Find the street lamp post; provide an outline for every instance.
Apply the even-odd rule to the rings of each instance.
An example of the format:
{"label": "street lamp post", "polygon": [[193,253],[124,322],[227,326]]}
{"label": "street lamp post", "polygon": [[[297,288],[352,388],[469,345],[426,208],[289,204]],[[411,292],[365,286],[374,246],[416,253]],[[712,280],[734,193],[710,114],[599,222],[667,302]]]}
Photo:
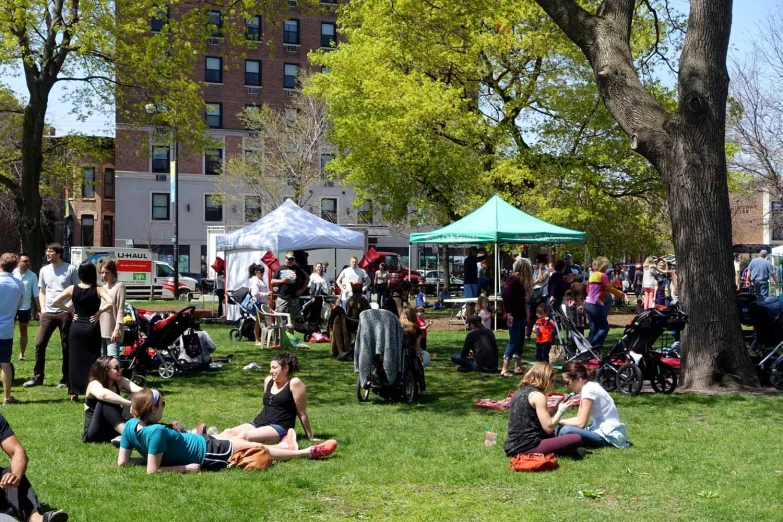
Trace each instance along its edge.
{"label": "street lamp post", "polygon": [[[174,141],[174,153],[173,160],[170,161],[170,203],[174,203],[174,235],[172,239],[174,252],[174,260],[173,267],[174,271],[173,292],[174,299],[178,301],[179,285],[179,239],[178,235],[179,221],[179,206],[178,187],[179,183],[178,160],[178,138],[172,133],[172,141]],[[161,109],[157,104],[151,103],[145,105],[145,111],[151,115],[166,110],[165,106]],[[154,287],[154,278],[152,284]]]}

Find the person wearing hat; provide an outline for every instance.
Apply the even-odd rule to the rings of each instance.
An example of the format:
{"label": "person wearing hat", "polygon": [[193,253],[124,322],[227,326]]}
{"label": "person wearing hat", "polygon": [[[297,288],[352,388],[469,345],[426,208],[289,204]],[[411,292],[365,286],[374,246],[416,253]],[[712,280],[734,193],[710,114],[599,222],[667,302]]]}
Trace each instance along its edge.
{"label": "person wearing hat", "polygon": [[458,365],[458,371],[476,371],[489,373],[493,373],[497,372],[498,366],[498,352],[496,340],[493,332],[483,326],[480,315],[470,316],[467,322],[470,330],[465,339],[462,350],[460,354],[453,354],[451,358],[452,362]]}
{"label": "person wearing hat", "polygon": [[765,249],[761,249],[758,257],[751,260],[748,266],[749,275],[754,289],[754,293],[762,297],[767,297],[769,294],[769,281],[771,277],[774,284],[777,285],[777,280],[773,265],[766,259],[769,252]]}
{"label": "person wearing hat", "polygon": [[304,269],[296,264],[294,252],[288,251],[285,256],[285,265],[281,266],[274,273],[271,281],[272,287],[277,287],[275,304],[276,312],[290,314],[295,326],[304,323],[304,318],[301,311],[299,300],[299,296],[303,294],[309,288],[309,276]]}
{"label": "person wearing hat", "polygon": [[566,275],[570,274],[573,276],[569,278],[568,283],[575,282],[582,282],[584,278],[582,271],[582,267],[574,262],[572,254],[565,254],[564,259],[566,266]]}

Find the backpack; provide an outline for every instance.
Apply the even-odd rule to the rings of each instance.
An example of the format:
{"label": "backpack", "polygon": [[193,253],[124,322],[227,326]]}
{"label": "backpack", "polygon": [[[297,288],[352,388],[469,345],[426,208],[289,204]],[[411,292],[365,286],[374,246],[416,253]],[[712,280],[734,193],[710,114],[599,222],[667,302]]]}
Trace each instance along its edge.
{"label": "backpack", "polygon": [[519,454],[513,457],[510,461],[510,467],[515,471],[524,471],[533,472],[554,470],[558,465],[557,460],[553,453],[544,454],[536,453],[534,454]]}
{"label": "backpack", "polygon": [[265,447],[251,447],[245,449],[239,450],[233,453],[228,462],[228,467],[238,467],[243,470],[250,471],[261,469],[265,469],[272,464],[272,459]]}

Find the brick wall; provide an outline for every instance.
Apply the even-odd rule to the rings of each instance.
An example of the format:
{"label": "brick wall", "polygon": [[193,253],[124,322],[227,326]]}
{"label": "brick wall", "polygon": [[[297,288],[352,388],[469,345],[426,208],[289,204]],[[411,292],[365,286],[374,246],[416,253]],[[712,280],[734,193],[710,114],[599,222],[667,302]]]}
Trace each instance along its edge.
{"label": "brick wall", "polygon": [[[105,187],[106,171],[115,168],[115,159],[113,155],[101,161],[93,158],[84,158],[79,160],[74,168],[75,181],[69,194],[68,202],[71,208],[71,215],[73,219],[73,239],[72,244],[76,246],[83,245],[87,242],[95,246],[113,246],[115,237],[115,199],[111,193],[111,188]],[[95,168],[94,197],[84,198],[82,194],[83,173],[85,168]],[[84,236],[86,232],[82,227],[82,221],[85,216],[91,216],[93,220],[93,229],[91,241],[86,241]],[[111,218],[111,230],[104,231],[104,221],[107,217]],[[115,196],[116,194],[116,176],[114,182]]]}

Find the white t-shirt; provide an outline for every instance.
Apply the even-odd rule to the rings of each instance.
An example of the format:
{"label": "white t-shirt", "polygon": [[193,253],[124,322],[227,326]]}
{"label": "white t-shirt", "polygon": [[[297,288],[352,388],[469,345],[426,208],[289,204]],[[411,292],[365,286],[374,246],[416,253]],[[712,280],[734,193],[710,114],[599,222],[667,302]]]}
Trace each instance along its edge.
{"label": "white t-shirt", "polygon": [[615,445],[621,447],[626,445],[625,425],[620,421],[618,412],[613,399],[598,383],[592,381],[585,384],[580,393],[581,400],[589,399],[593,401],[593,405],[590,414],[590,419],[592,423],[591,430],[599,433]]}
{"label": "white t-shirt", "polygon": [[312,295],[316,295],[319,291],[323,295],[329,295],[329,288],[328,283],[326,279],[316,272],[315,272],[310,275],[309,286],[309,293]]}
{"label": "white t-shirt", "polygon": [[653,269],[644,269],[643,276],[642,286],[645,288],[654,288],[655,284],[655,277],[656,271]]}
{"label": "white t-shirt", "polygon": [[[55,300],[64,290],[71,286],[79,284],[80,281],[78,275],[77,268],[63,261],[57,269],[51,264],[44,266],[40,272],[38,285],[39,289],[44,289],[45,293],[45,306],[44,313],[59,313],[63,311],[53,306]],[[69,301],[66,306],[70,305]]]}
{"label": "white t-shirt", "polygon": [[18,267],[13,270],[13,277],[22,282],[25,291],[23,303],[19,309],[25,311],[31,309],[31,303],[33,298],[37,299],[39,295],[38,284],[38,278],[32,270],[26,270],[23,276]]}
{"label": "white t-shirt", "polygon": [[342,271],[338,277],[340,279],[342,291],[342,299],[347,300],[352,294],[352,290],[351,285],[354,284],[363,283],[368,276],[365,270],[358,267],[354,269],[349,266]]}

